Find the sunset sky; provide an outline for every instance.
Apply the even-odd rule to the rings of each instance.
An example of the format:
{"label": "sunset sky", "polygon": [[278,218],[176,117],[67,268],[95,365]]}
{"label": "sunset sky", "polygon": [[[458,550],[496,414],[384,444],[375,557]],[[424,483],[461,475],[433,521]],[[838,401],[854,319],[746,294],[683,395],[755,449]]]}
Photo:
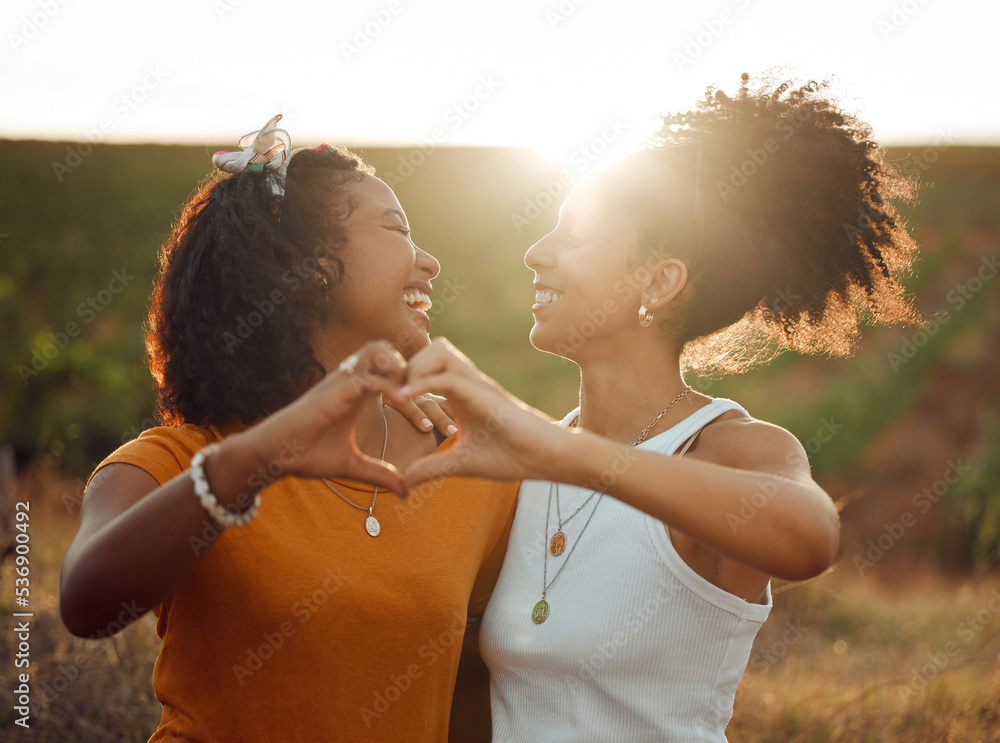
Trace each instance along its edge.
{"label": "sunset sky", "polygon": [[1000,144],[1000,116],[994,93],[1000,67],[995,41],[1000,4],[968,0],[793,2],[789,0],[726,0],[706,3],[612,0],[507,0],[491,3],[432,0],[380,0],[345,3],[268,3],[263,0],[176,0],[167,4],[118,0],[6,0],[0,48],[0,138],[211,143],[231,141],[280,112],[295,142],[480,144],[528,146],[564,162],[593,142],[626,153],[654,127],[657,113],[690,107],[711,83],[733,91],[743,70],[754,73],[782,64],[799,77],[834,77],[845,107],[872,123],[877,137],[886,144]]}

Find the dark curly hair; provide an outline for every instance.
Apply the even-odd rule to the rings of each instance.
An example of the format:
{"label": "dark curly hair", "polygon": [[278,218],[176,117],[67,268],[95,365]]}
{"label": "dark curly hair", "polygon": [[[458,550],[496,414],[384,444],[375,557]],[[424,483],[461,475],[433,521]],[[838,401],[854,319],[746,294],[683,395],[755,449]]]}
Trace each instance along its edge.
{"label": "dark curly hair", "polygon": [[284,196],[275,195],[271,185],[278,176],[269,169],[230,175],[214,172],[189,200],[160,253],[160,266],[150,303],[146,341],[151,371],[159,389],[159,416],[164,425],[251,422],[287,404],[326,372],[312,352],[311,334],[328,320],[335,307],[327,293],[343,276],[343,266],[336,254],[347,238],[341,222],[353,208],[346,185],[375,171],[345,148],[326,146],[297,153],[288,164]]}
{"label": "dark curly hair", "polygon": [[[677,310],[665,316],[661,329],[682,348],[683,367],[707,375],[742,371],[787,349],[845,357],[853,352],[861,322],[922,324],[899,280],[911,271],[918,250],[891,200],[912,200],[919,185],[886,162],[869,126],[843,111],[823,94],[829,83],[776,84],[768,78],[754,84],[746,73],[734,98],[711,86],[695,110],[664,115],[662,128],[647,147],[622,167],[611,188],[619,205],[638,219],[640,247],[645,253],[663,251],[686,260],[690,274]],[[696,180],[700,182],[704,211],[697,205]]]}

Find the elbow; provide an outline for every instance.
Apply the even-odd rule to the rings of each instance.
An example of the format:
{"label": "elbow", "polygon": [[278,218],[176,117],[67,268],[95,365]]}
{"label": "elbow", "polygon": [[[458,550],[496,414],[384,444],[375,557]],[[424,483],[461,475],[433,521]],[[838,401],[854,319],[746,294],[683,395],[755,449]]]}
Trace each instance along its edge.
{"label": "elbow", "polygon": [[122,607],[130,610],[115,615],[110,614],[96,605],[93,600],[94,592],[86,580],[67,571],[65,565],[60,585],[59,606],[60,617],[64,626],[74,636],[86,639],[98,639],[113,636],[141,614],[132,611],[124,601]]}
{"label": "elbow", "polygon": [[87,639],[94,639],[97,635],[97,629],[88,619],[88,613],[85,608],[81,595],[84,591],[74,590],[76,587],[72,581],[67,579],[65,567],[60,585],[59,606],[60,617],[67,630],[76,637]]}
{"label": "elbow", "polygon": [[91,639],[97,634],[85,619],[85,614],[79,607],[78,603],[64,587],[60,592],[59,605],[60,617],[67,630],[74,636],[86,639]]}
{"label": "elbow", "polygon": [[790,541],[791,553],[782,571],[774,573],[775,577],[785,580],[800,581],[817,577],[827,571],[835,561],[840,548],[840,520],[833,503],[828,501],[829,505],[819,517],[815,517],[795,531],[797,538]]}

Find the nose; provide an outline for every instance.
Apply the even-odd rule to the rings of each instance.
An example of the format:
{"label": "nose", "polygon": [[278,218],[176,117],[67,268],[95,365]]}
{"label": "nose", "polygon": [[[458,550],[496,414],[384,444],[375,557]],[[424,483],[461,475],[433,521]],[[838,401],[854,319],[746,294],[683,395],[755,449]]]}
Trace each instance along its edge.
{"label": "nose", "polygon": [[434,279],[440,272],[441,266],[437,259],[433,256],[420,248],[416,248],[416,263],[419,269],[428,275],[429,280]]}
{"label": "nose", "polygon": [[551,267],[555,262],[553,253],[551,249],[553,234],[551,232],[529,248],[525,254],[524,258],[524,262],[527,267],[537,272],[538,268]]}

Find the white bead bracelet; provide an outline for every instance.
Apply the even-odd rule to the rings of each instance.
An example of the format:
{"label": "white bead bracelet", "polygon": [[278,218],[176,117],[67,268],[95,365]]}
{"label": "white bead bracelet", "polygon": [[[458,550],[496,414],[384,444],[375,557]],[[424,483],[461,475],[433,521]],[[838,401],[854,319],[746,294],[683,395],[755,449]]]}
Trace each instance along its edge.
{"label": "white bead bracelet", "polygon": [[204,447],[195,454],[191,461],[191,472],[195,491],[199,498],[201,504],[210,515],[224,528],[244,525],[256,516],[257,510],[261,502],[261,495],[257,494],[252,505],[244,512],[234,515],[221,505],[211,490],[203,468],[203,464],[207,457],[213,453],[220,447],[220,443],[214,443]]}

